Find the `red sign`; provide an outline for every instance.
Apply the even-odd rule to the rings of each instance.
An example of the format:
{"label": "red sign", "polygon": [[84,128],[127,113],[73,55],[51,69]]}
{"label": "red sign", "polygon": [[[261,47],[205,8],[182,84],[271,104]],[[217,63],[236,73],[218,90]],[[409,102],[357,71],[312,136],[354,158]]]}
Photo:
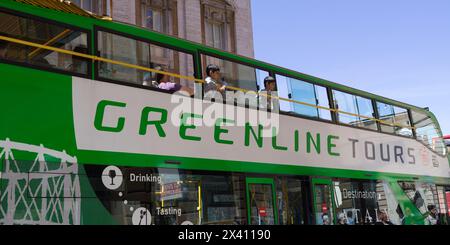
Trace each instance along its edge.
{"label": "red sign", "polygon": [[267,217],[267,215],[266,208],[259,208],[258,212],[259,210],[259,216],[262,217]]}
{"label": "red sign", "polygon": [[322,206],[322,211],[323,213],[327,213],[328,212],[328,208],[326,203],[323,203]]}

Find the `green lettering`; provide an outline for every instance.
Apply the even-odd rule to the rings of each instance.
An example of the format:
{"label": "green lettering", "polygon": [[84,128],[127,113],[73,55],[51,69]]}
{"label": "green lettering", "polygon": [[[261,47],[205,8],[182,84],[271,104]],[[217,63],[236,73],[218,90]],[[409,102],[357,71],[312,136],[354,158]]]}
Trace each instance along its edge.
{"label": "green lettering", "polygon": [[117,102],[113,101],[103,100],[98,103],[95,117],[94,124],[95,128],[100,131],[113,132],[115,133],[120,132],[123,130],[125,123],[125,118],[121,117],[118,120],[116,126],[111,127],[105,126],[103,125],[103,121],[106,108],[107,106],[124,108],[126,107],[126,103]]}
{"label": "green lettering", "polygon": [[271,135],[273,135],[272,140],[272,145],[273,149],[283,151],[287,151],[288,149],[288,147],[283,146],[279,146],[277,143],[277,128],[273,127],[272,130],[273,134]]}
{"label": "green lettering", "polygon": [[216,142],[222,144],[233,145],[234,143],[233,141],[225,140],[221,139],[221,134],[226,134],[230,131],[229,130],[221,128],[221,125],[224,124],[230,123],[231,124],[235,122],[233,120],[223,119],[218,119],[216,122],[215,127],[214,138]]}
{"label": "green lettering", "polygon": [[299,131],[297,130],[295,130],[294,135],[294,144],[295,152],[299,152]]}
{"label": "green lettering", "polygon": [[[147,129],[149,125],[154,125],[157,131],[159,136],[163,138],[167,136],[162,126],[164,124],[167,122],[168,112],[167,110],[159,108],[147,107],[145,107],[142,111],[140,127],[139,131],[140,135],[146,135],[147,133]],[[159,120],[149,120],[149,117],[150,113],[157,113],[161,114],[161,116]]]}
{"label": "green lettering", "polygon": [[313,144],[316,151],[319,155],[321,152],[320,139],[320,135],[321,134],[317,133],[316,138],[316,140],[315,140],[310,132],[308,132],[307,135],[307,153],[311,153],[311,143]]}
{"label": "green lettering", "polygon": [[337,145],[332,142],[332,141],[336,139],[337,140],[340,138],[337,136],[329,135],[327,139],[328,150],[328,154],[332,156],[340,156],[340,153],[337,153],[333,152],[333,148],[337,147],[335,146]]}
{"label": "green lettering", "polygon": [[187,120],[190,118],[195,118],[202,119],[202,115],[193,114],[189,113],[183,113],[181,117],[182,122],[181,123],[179,133],[181,138],[185,140],[196,141],[201,141],[201,137],[192,136],[188,136],[187,134],[187,130],[190,129],[194,129],[198,128],[194,125],[189,125],[187,124]]}
{"label": "green lettering", "polygon": [[263,127],[262,125],[258,125],[258,134],[257,136],[253,128],[254,127],[251,127],[250,123],[246,123],[245,128],[245,146],[249,147],[250,145],[250,135],[251,133],[256,142],[259,148],[262,148],[263,146],[263,140],[262,133]]}

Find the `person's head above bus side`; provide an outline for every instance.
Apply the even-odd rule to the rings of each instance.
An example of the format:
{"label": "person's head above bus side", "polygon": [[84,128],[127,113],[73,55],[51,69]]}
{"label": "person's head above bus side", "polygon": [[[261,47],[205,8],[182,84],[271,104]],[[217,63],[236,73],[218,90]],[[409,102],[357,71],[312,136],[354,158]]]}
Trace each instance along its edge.
{"label": "person's head above bus side", "polygon": [[264,80],[264,87],[265,85],[264,91],[275,91],[276,89],[276,80],[275,78],[271,76],[267,76]]}
{"label": "person's head above bus side", "polygon": [[206,73],[207,77],[209,77],[213,80],[217,82],[220,82],[221,78],[220,67],[216,65],[212,64],[209,64],[206,69]]}

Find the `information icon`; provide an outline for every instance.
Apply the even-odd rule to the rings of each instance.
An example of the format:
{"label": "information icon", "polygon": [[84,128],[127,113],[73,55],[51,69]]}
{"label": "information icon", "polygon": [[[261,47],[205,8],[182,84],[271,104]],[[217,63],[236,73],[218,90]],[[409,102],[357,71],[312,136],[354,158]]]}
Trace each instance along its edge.
{"label": "information icon", "polygon": [[109,166],[104,169],[104,170],[102,174],[102,181],[105,187],[110,190],[117,190],[122,184],[123,180],[123,176],[121,171],[118,167],[114,166]]}
{"label": "information icon", "polygon": [[151,215],[149,210],[145,208],[139,208],[135,210],[132,216],[132,224],[135,225],[151,225],[152,219]]}

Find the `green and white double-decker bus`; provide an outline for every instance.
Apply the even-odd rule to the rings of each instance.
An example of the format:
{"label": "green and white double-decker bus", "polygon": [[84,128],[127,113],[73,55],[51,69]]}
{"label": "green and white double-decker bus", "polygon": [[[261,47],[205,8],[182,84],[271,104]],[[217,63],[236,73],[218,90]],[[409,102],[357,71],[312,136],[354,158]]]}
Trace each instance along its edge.
{"label": "green and white double-decker bus", "polygon": [[[100,17],[84,11],[67,1],[0,0],[0,224],[65,224],[204,225],[213,224],[256,225],[349,224],[354,225],[387,224],[447,224],[449,216],[450,182],[449,158],[437,120],[428,110],[245,57],[221,51],[202,45]],[[225,83],[219,90],[228,96],[223,104],[217,96],[214,100],[205,96],[206,68],[212,64],[218,67]],[[273,94],[263,94],[264,79],[270,75],[276,82]],[[262,98],[269,99],[271,110],[263,109]]]}

